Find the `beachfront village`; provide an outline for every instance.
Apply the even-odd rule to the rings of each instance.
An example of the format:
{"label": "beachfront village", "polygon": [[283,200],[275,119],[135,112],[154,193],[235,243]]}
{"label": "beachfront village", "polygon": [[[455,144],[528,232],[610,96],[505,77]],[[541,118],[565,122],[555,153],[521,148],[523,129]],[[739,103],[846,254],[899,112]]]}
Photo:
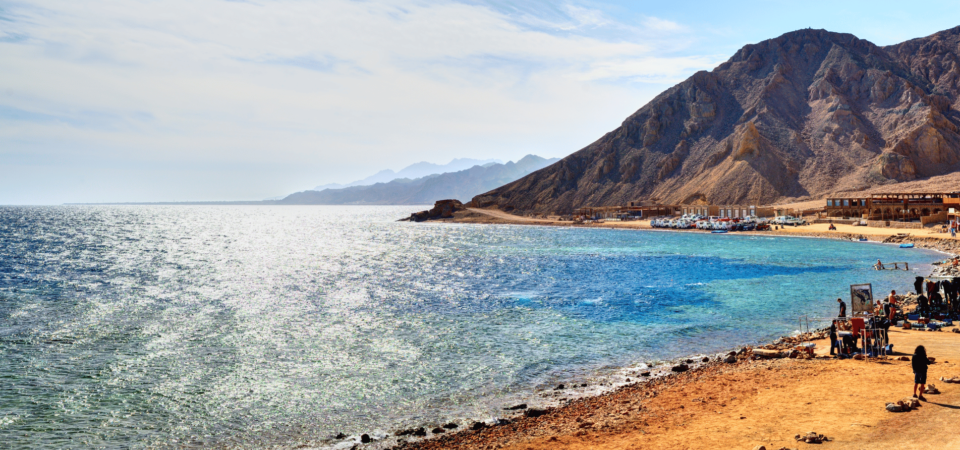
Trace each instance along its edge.
{"label": "beachfront village", "polygon": [[878,193],[854,197],[827,197],[820,206],[807,208],[747,205],[666,205],[648,201],[631,202],[623,206],[584,207],[578,209],[568,219],[579,222],[651,220],[652,227],[682,229],[702,229],[736,231],[768,230],[767,225],[788,225],[793,226],[817,223],[842,224],[875,228],[919,229],[937,227],[943,232],[955,232],[960,206],[960,192],[944,193]]}

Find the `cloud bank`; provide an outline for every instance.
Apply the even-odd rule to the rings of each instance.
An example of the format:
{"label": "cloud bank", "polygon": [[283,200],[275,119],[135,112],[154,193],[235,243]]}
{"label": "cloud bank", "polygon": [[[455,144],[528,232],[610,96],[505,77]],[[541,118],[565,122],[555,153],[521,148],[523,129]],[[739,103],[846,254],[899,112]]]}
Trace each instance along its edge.
{"label": "cloud bank", "polygon": [[412,1],[246,1],[196,0],[75,2],[54,0],[26,3],[0,2],[0,165],[13,176],[0,183],[0,203],[233,199],[258,199],[328,182],[346,182],[384,168],[398,168],[421,159],[444,163],[455,157],[515,159],[529,153],[561,157],[589,143],[662,90],[699,70],[712,68],[724,58],[688,52],[696,37],[688,26],[651,15],[625,21],[585,4],[530,3],[522,9],[490,2]]}

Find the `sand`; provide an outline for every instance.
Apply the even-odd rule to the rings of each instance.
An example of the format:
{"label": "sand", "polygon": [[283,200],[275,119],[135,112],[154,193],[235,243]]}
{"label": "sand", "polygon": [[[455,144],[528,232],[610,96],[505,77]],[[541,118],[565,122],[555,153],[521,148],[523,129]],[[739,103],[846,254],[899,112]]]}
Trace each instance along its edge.
{"label": "sand", "polygon": [[930,367],[928,377],[942,392],[938,395],[929,394],[918,410],[902,413],[886,412],[885,403],[911,396],[913,379],[910,361],[884,360],[838,360],[828,357],[828,342],[818,341],[820,358],[810,360],[792,359],[745,361],[734,364],[714,363],[704,368],[670,377],[660,385],[639,383],[606,395],[579,400],[537,418],[520,418],[509,424],[478,431],[468,431],[407,445],[411,448],[435,449],[486,448],[553,450],[564,449],[750,449],[762,444],[768,449],[799,448],[811,445],[794,441],[794,435],[815,431],[831,438],[822,448],[839,449],[935,449],[960,448],[960,436],[955,429],[960,422],[960,385],[941,383],[938,378],[960,376],[960,334],[947,331],[939,332],[891,330],[890,339],[898,353],[910,353],[921,343],[938,362]]}

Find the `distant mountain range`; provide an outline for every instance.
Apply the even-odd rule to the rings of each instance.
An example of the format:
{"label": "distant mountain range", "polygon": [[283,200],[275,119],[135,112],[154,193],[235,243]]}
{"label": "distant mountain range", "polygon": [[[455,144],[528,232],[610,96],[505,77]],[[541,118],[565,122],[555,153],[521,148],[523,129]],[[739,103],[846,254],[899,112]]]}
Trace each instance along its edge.
{"label": "distant mountain range", "polygon": [[314,191],[322,191],[326,189],[340,189],[348,187],[373,185],[377,183],[386,183],[398,179],[415,179],[438,174],[461,171],[477,166],[488,166],[494,164],[502,164],[501,160],[494,159],[480,160],[465,158],[453,159],[450,163],[442,165],[425,162],[420,162],[409,166],[397,172],[387,169],[379,172],[369,177],[343,185],[335,183],[322,185],[313,188]]}
{"label": "distant mountain range", "polygon": [[[747,46],[710,72],[702,71],[659,95],[600,139],[549,167],[477,197],[474,204],[521,212],[570,212],[581,206],[622,205],[639,200],[689,204],[767,204],[790,199],[815,199],[840,191],[858,191],[885,184],[917,180],[960,171],[960,26],[928,36],[882,47],[852,35],[806,29]],[[957,186],[943,186],[941,190],[957,190]]]}
{"label": "distant mountain range", "polygon": [[433,204],[437,199],[457,199],[465,202],[477,195],[521,178],[558,161],[558,159],[547,159],[533,155],[528,155],[516,162],[497,163],[490,160],[484,161],[461,159],[444,166],[425,163],[416,164],[394,174],[422,173],[474,162],[473,166],[464,170],[437,174],[431,174],[413,179],[407,178],[393,179],[388,182],[382,182],[367,186],[354,186],[337,189],[310,190],[296,193],[272,203],[281,204],[367,205]]}

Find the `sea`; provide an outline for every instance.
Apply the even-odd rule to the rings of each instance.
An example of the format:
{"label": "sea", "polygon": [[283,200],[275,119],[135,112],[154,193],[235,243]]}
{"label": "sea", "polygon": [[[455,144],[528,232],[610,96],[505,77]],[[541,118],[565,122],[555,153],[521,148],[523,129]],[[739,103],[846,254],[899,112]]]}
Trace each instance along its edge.
{"label": "sea", "polygon": [[[914,277],[927,274],[940,253],[879,244],[795,237],[579,228],[397,222],[422,207],[309,206],[64,206],[56,207],[0,207],[0,445],[8,449],[249,448],[344,447],[363,432],[379,440],[403,428],[492,421],[512,414],[503,409],[514,404],[547,405],[613,388],[637,371],[691,355],[714,356],[720,352],[821,326],[837,311],[837,297],[849,302],[851,284],[871,283],[875,296],[911,289]],[[873,271],[875,260],[909,262],[911,271]]]}

